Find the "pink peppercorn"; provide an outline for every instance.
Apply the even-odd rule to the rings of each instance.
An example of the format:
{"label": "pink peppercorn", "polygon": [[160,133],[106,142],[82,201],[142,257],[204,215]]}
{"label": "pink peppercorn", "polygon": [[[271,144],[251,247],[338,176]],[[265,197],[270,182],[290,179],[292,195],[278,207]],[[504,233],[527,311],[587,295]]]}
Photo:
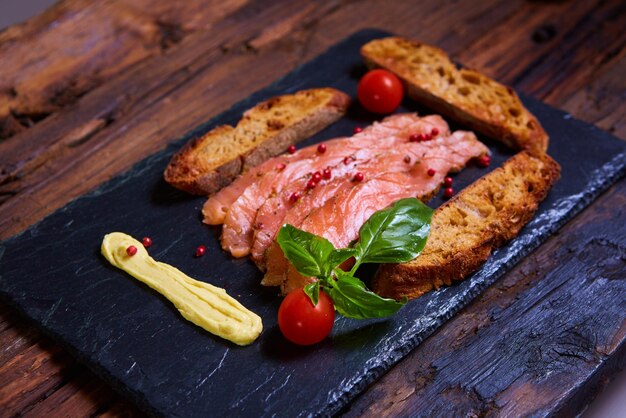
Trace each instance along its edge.
{"label": "pink peppercorn", "polygon": [[491,158],[487,155],[485,155],[478,158],[478,165],[481,167],[485,168],[489,166],[491,162]]}
{"label": "pink peppercorn", "polygon": [[206,247],[203,245],[201,245],[196,248],[195,257],[199,257],[203,256],[206,252]]}

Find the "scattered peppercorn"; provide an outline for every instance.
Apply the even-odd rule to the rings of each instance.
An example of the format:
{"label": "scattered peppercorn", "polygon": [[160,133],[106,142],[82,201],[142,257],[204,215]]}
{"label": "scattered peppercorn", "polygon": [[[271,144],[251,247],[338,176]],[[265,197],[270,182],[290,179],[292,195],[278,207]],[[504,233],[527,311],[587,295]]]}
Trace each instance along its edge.
{"label": "scattered peppercorn", "polygon": [[322,177],[327,180],[332,178],[332,173],[330,169],[329,168],[325,168],[322,173]]}
{"label": "scattered peppercorn", "polygon": [[295,192],[290,195],[289,200],[293,203],[297,202],[301,197],[301,194],[299,192]]}
{"label": "scattered peppercorn", "polygon": [[407,154],[404,158],[404,162],[408,164],[409,163],[411,162],[411,157],[408,155]]}
{"label": "scattered peppercorn", "polygon": [[487,155],[485,155],[478,158],[478,165],[481,167],[485,168],[489,166],[491,162],[491,158]]}
{"label": "scattered peppercorn", "polygon": [[444,198],[449,198],[453,196],[454,192],[454,190],[450,187],[448,187],[444,189],[444,193],[443,194]]}
{"label": "scattered peppercorn", "polygon": [[294,145],[290,145],[287,150],[289,153],[290,154],[294,154],[296,151],[296,147]]}
{"label": "scattered peppercorn", "polygon": [[137,253],[137,249],[135,246],[131,245],[127,247],[126,251],[127,255],[132,257],[133,256]]}
{"label": "scattered peppercorn", "polygon": [[343,161],[344,165],[348,165],[349,164],[351,160],[350,157],[345,157]]}
{"label": "scattered peppercorn", "polygon": [[196,248],[195,257],[199,257],[203,256],[206,252],[206,247],[203,245],[201,245]]}
{"label": "scattered peppercorn", "polygon": [[419,135],[415,134],[413,134],[409,136],[409,141],[412,142],[419,142]]}
{"label": "scattered peppercorn", "polygon": [[354,175],[353,180],[357,182],[362,182],[364,180],[364,176],[362,172],[358,172]]}
{"label": "scattered peppercorn", "polygon": [[433,177],[436,173],[437,172],[433,169],[431,168],[427,170],[427,172],[428,176]]}
{"label": "scattered peppercorn", "polygon": [[444,185],[447,187],[451,187],[452,183],[453,183],[453,179],[450,177],[448,176],[444,178]]}
{"label": "scattered peppercorn", "polygon": [[145,248],[147,248],[151,246],[153,242],[152,242],[151,238],[147,237],[145,237],[142,239],[142,243]]}
{"label": "scattered peppercorn", "polygon": [[327,147],[326,144],[322,144],[324,143],[320,144],[319,144],[317,148],[317,151],[322,154],[326,152]]}
{"label": "scattered peppercorn", "polygon": [[432,136],[437,136],[439,134],[439,130],[436,128],[432,128],[431,133]]}
{"label": "scattered peppercorn", "polygon": [[310,179],[306,184],[306,189],[312,189],[316,187],[317,183],[312,179]]}
{"label": "scattered peppercorn", "polygon": [[362,132],[362,128],[360,127],[355,127],[353,132],[355,133],[353,134],[357,134],[361,132]]}
{"label": "scattered peppercorn", "polygon": [[312,175],[311,180],[312,180],[316,183],[319,183],[317,182],[321,181],[322,177],[321,173],[318,171],[317,171]]}

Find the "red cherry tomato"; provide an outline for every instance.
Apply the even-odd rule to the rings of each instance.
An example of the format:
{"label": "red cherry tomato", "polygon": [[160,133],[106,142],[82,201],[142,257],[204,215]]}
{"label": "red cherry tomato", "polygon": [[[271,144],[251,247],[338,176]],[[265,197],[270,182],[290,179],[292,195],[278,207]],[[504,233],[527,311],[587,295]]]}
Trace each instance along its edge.
{"label": "red cherry tomato", "polygon": [[398,107],[402,100],[403,96],[403,88],[401,83],[397,77],[392,73],[388,71],[380,69],[376,69],[368,72],[363,76],[359,82],[357,92],[358,98],[363,107],[372,112],[376,113],[387,114],[392,112]]}
{"label": "red cherry tomato", "polygon": [[319,342],[326,338],[330,332],[334,323],[335,311],[331,298],[324,291],[320,290],[318,302],[315,307],[310,299],[302,289],[296,289],[288,294],[281,303],[278,313],[278,321],[279,327],[285,338],[294,343],[300,345],[311,345]]}

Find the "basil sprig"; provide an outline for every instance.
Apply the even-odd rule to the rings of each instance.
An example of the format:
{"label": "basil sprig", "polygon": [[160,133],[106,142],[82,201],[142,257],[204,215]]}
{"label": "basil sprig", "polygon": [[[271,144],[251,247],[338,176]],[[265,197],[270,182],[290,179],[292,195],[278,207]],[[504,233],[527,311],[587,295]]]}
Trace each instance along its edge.
{"label": "basil sprig", "polygon": [[[344,316],[359,319],[374,318],[390,316],[399,310],[406,302],[381,297],[367,289],[364,283],[353,275],[362,263],[400,263],[409,261],[418,256],[425,246],[428,237],[433,210],[415,198],[407,198],[395,202],[391,207],[374,213],[362,227],[359,232],[360,240],[348,248],[336,249],[331,242],[324,238],[304,231],[288,224],[282,226],[278,234],[277,240],[285,256],[301,275],[319,279],[303,289],[316,306],[320,288],[322,286],[332,299],[336,310]],[[350,272],[342,271],[339,266],[353,256],[355,262]]]}

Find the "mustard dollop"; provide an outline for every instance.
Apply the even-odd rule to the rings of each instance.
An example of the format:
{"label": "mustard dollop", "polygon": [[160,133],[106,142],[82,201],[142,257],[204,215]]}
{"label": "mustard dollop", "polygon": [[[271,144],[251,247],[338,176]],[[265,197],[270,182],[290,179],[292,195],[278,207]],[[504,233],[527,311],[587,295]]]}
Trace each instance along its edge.
{"label": "mustard dollop", "polygon": [[[105,236],[102,243],[101,251],[105,258],[113,265],[121,269],[158,292],[172,302],[184,318],[199,326],[209,332],[240,345],[247,345],[253,342],[260,334],[263,328],[261,318],[247,309],[235,299],[228,295],[224,289],[193,279],[174,267],[165,263],[159,262],[151,258],[141,243],[130,236],[120,232],[113,232]],[[136,246],[137,252],[131,256],[126,253],[129,246]]]}

